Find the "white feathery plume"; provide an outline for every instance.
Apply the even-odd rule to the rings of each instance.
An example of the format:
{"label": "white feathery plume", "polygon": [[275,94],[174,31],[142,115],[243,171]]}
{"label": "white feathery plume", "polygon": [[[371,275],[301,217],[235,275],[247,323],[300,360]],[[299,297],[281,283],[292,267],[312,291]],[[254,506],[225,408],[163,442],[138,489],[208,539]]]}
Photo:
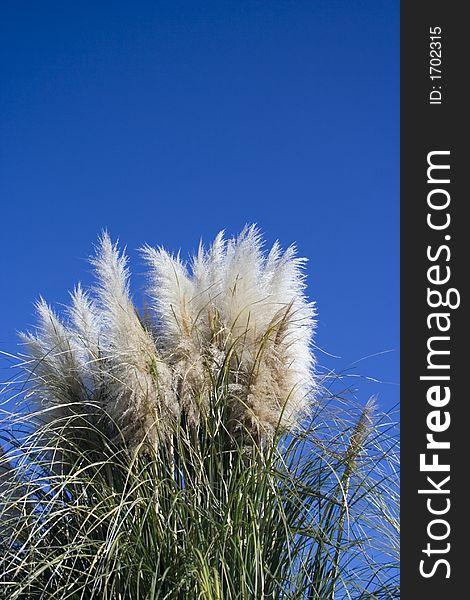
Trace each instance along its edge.
{"label": "white feathery plume", "polygon": [[207,397],[209,382],[208,372],[204,365],[204,339],[208,333],[199,329],[203,321],[200,317],[196,286],[179,256],[173,257],[162,248],[156,249],[144,245],[142,253],[150,266],[151,279],[148,292],[152,300],[152,306],[156,315],[156,325],[166,361],[170,365],[175,379],[174,383],[181,406],[191,423],[198,425],[200,414],[204,409],[203,404]]}
{"label": "white feathery plume", "polygon": [[96,289],[98,307],[100,311],[101,327],[100,344],[106,393],[105,406],[107,411],[117,424],[131,447],[137,447],[143,440],[157,446],[159,436],[164,434],[170,417],[178,416],[179,408],[174,398],[171,376],[168,368],[159,355],[152,335],[142,322],[130,297],[129,291],[127,258],[111,241],[108,234],[104,232],[96,255],[92,260],[98,279],[98,285]]}
{"label": "white feathery plume", "polygon": [[238,238],[229,243],[227,255],[227,268],[225,272],[225,289],[219,298],[219,309],[234,340],[239,362],[237,377],[242,386],[236,397],[239,401],[235,411],[235,416],[258,435],[270,435],[277,426],[288,429],[299,423],[307,409],[309,396],[314,390],[312,345],[314,306],[305,298],[302,268],[304,261],[297,258],[293,245],[282,254],[279,244],[275,244],[266,259],[263,254],[262,240],[257,229],[252,226],[244,229]]}
{"label": "white feathery plume", "polygon": [[75,290],[70,294],[72,303],[68,310],[71,325],[72,337],[72,344],[79,359],[82,379],[89,392],[89,396],[97,402],[100,400],[102,388],[100,342],[101,326],[98,308],[93,301],[82,288],[79,283]]}
{"label": "white feathery plume", "polygon": [[241,350],[248,349],[250,342],[254,340],[264,328],[263,326],[268,319],[266,304],[269,299],[262,277],[263,267],[262,241],[258,231],[254,226],[246,227],[238,237],[228,241],[225,256],[221,294],[216,299],[216,305],[223,317],[231,339],[240,342],[239,346]]}
{"label": "white feathery plume", "polygon": [[74,406],[87,404],[87,395],[81,376],[83,370],[71,342],[71,333],[61,322],[44,300],[40,299],[36,305],[39,323],[36,334],[28,333],[20,335],[30,358],[23,366],[30,374],[33,385],[31,392],[32,397],[36,400],[44,411],[41,415],[44,421],[50,421],[57,418],[64,418],[74,414]]}
{"label": "white feathery plume", "polygon": [[[283,253],[276,242],[267,258],[263,251],[263,243],[257,227],[249,226],[236,238],[225,241],[221,232],[207,252],[201,245],[189,272],[179,259],[146,247],[143,252],[150,266],[151,281],[149,295],[157,314],[158,324],[165,333],[173,355],[180,357],[186,351],[188,355],[184,363],[186,380],[201,379],[201,365],[207,367],[212,357],[214,368],[219,367],[225,356],[232,352],[229,387],[232,392],[232,417],[258,435],[269,436],[278,425],[285,429],[295,427],[304,416],[315,387],[313,373],[314,362],[311,347],[314,324],[314,308],[304,294],[303,260],[296,257],[293,245]],[[202,406],[199,387],[199,392],[194,413]],[[185,397],[185,406],[189,405],[192,399]]]}

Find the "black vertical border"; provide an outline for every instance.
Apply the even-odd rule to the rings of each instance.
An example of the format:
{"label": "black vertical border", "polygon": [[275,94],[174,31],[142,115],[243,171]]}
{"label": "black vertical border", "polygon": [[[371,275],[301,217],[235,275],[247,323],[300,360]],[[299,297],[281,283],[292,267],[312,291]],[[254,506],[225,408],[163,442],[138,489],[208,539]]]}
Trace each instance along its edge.
{"label": "black vertical border", "polygon": [[[401,439],[402,443],[401,482],[401,586],[403,599],[453,599],[467,597],[467,580],[470,570],[466,564],[468,552],[465,543],[470,532],[470,519],[464,510],[469,510],[470,468],[468,462],[470,441],[469,416],[470,394],[465,375],[470,372],[469,315],[465,314],[470,268],[470,220],[465,217],[470,204],[469,193],[463,186],[470,171],[469,134],[470,107],[464,89],[470,81],[469,57],[470,26],[463,13],[465,2],[426,1],[401,3],[401,251]],[[447,243],[451,251],[450,261],[441,260],[440,265],[450,265],[451,279],[448,286],[459,289],[461,300],[460,307],[454,310],[440,308],[450,313],[451,322],[449,347],[450,375],[451,400],[445,410],[450,410],[451,427],[437,439],[450,440],[451,448],[440,453],[441,462],[450,462],[450,510],[444,517],[451,525],[450,537],[440,542],[428,539],[427,526],[434,517],[426,509],[427,496],[418,494],[418,489],[427,488],[426,474],[419,471],[419,455],[426,451],[427,416],[432,407],[427,403],[426,394],[429,382],[420,381],[420,376],[427,373],[427,340],[431,334],[426,322],[427,315],[434,310],[427,307],[427,270],[431,264],[426,255],[428,244],[435,248]],[[431,188],[427,181],[427,154],[436,150],[450,150],[450,183],[446,188],[451,196],[450,212],[451,224],[445,232],[432,231],[427,225],[427,195]],[[434,26],[442,29],[442,83],[430,80],[430,30]],[[438,558],[448,559],[450,566],[450,578],[446,578],[447,568],[440,564],[432,578],[423,578],[419,571],[420,560],[426,559],[427,571]],[[442,85],[442,105],[429,105],[429,95],[433,85]],[[428,557],[422,552],[429,541],[433,547],[442,549],[450,542],[450,552]],[[435,480],[442,480],[444,473],[436,473]],[[449,241],[443,239],[446,233],[452,237]],[[445,531],[436,527],[433,532]]]}

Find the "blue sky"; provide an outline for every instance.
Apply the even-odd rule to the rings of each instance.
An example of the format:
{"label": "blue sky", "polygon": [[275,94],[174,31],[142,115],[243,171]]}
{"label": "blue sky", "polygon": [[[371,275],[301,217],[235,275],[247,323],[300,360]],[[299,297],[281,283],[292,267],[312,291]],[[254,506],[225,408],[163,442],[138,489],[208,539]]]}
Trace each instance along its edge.
{"label": "blue sky", "polygon": [[284,246],[296,241],[301,255],[308,257],[308,294],[318,305],[317,344],[340,359],[318,354],[320,364],[338,371],[369,355],[386,352],[353,366],[351,375],[366,375],[388,383],[380,384],[352,378],[360,400],[378,392],[382,407],[388,408],[398,401],[399,284],[399,3],[391,0],[260,1],[48,2],[19,1],[3,5],[0,32],[1,93],[0,98],[0,351],[17,352],[16,332],[34,324],[32,303],[40,294],[56,306],[67,301],[67,292],[79,281],[90,282],[90,269],[86,259],[103,227],[128,247],[133,273],[133,290],[138,297],[143,281],[143,270],[136,249],[145,242],[187,252],[196,249],[200,238],[209,242],[220,229],[236,234],[246,222],[258,222],[270,244],[278,238]]}

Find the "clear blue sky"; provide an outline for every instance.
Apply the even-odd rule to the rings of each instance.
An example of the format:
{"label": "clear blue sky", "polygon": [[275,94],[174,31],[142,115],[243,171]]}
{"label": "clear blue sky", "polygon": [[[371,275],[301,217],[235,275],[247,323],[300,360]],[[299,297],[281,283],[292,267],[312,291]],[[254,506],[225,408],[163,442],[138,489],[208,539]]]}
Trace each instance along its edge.
{"label": "clear blue sky", "polygon": [[393,351],[358,364],[351,372],[378,378],[394,385],[356,381],[361,399],[378,392],[384,409],[398,400],[399,292],[399,2],[392,0],[205,1],[25,2],[3,2],[0,29],[0,219],[0,350],[17,352],[15,332],[34,324],[32,303],[40,294],[56,306],[67,301],[67,292],[79,281],[91,281],[86,258],[103,227],[127,245],[132,259],[133,289],[139,295],[143,268],[135,251],[144,241],[187,253],[197,247],[200,237],[209,242],[221,228],[236,234],[246,222],[257,222],[270,243],[278,237],[284,246],[296,241],[301,254],[308,257],[308,291],[319,310],[317,344],[340,359],[319,355],[320,364],[339,370],[370,354]]}

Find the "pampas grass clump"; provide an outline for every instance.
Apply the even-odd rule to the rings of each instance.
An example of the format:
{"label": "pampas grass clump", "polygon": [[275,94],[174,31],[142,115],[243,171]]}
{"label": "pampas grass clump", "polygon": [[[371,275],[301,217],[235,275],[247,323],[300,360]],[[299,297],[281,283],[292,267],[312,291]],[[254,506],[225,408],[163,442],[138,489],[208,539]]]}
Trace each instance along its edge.
{"label": "pampas grass clump", "polygon": [[263,253],[261,237],[255,227],[246,227],[237,239],[225,240],[221,232],[207,251],[202,245],[188,268],[179,258],[147,246],[141,251],[149,267],[149,310],[145,316],[140,316],[130,296],[127,259],[104,233],[92,261],[98,282],[90,296],[79,287],[72,294],[67,323],[63,323],[42,299],[37,305],[39,324],[37,333],[22,335],[29,358],[28,366],[31,374],[31,394],[42,408],[49,409],[50,418],[72,414],[76,406],[99,405],[117,426],[129,447],[137,447],[144,441],[153,446],[172,429],[172,423],[183,418],[196,429],[207,412],[213,378],[225,369],[229,410],[228,425],[234,431],[248,429],[255,440],[269,440],[277,428],[292,430],[304,418],[315,387],[311,346],[314,323],[314,308],[305,298],[302,268],[303,260],[296,257],[294,246],[282,253],[277,242],[266,257]]}
{"label": "pampas grass clump", "polygon": [[312,351],[315,311],[305,294],[303,263],[292,246],[283,252],[277,243],[266,253],[258,230],[253,225],[231,240],[220,233],[209,248],[202,246],[188,263],[160,248],[143,247],[142,255],[148,267],[147,309],[140,314],[131,298],[127,259],[105,232],[92,259],[97,284],[88,292],[77,286],[65,314],[59,317],[43,299],[37,303],[38,326],[35,332],[22,334],[24,349],[19,366],[24,376],[18,393],[23,405],[4,419],[3,446],[0,462],[0,593],[11,600],[29,598],[128,600],[186,599],[195,600],[382,598],[398,597],[396,560],[397,540],[395,442],[390,423],[377,415],[372,402],[354,412],[351,401],[329,389],[333,377],[319,377]]}

